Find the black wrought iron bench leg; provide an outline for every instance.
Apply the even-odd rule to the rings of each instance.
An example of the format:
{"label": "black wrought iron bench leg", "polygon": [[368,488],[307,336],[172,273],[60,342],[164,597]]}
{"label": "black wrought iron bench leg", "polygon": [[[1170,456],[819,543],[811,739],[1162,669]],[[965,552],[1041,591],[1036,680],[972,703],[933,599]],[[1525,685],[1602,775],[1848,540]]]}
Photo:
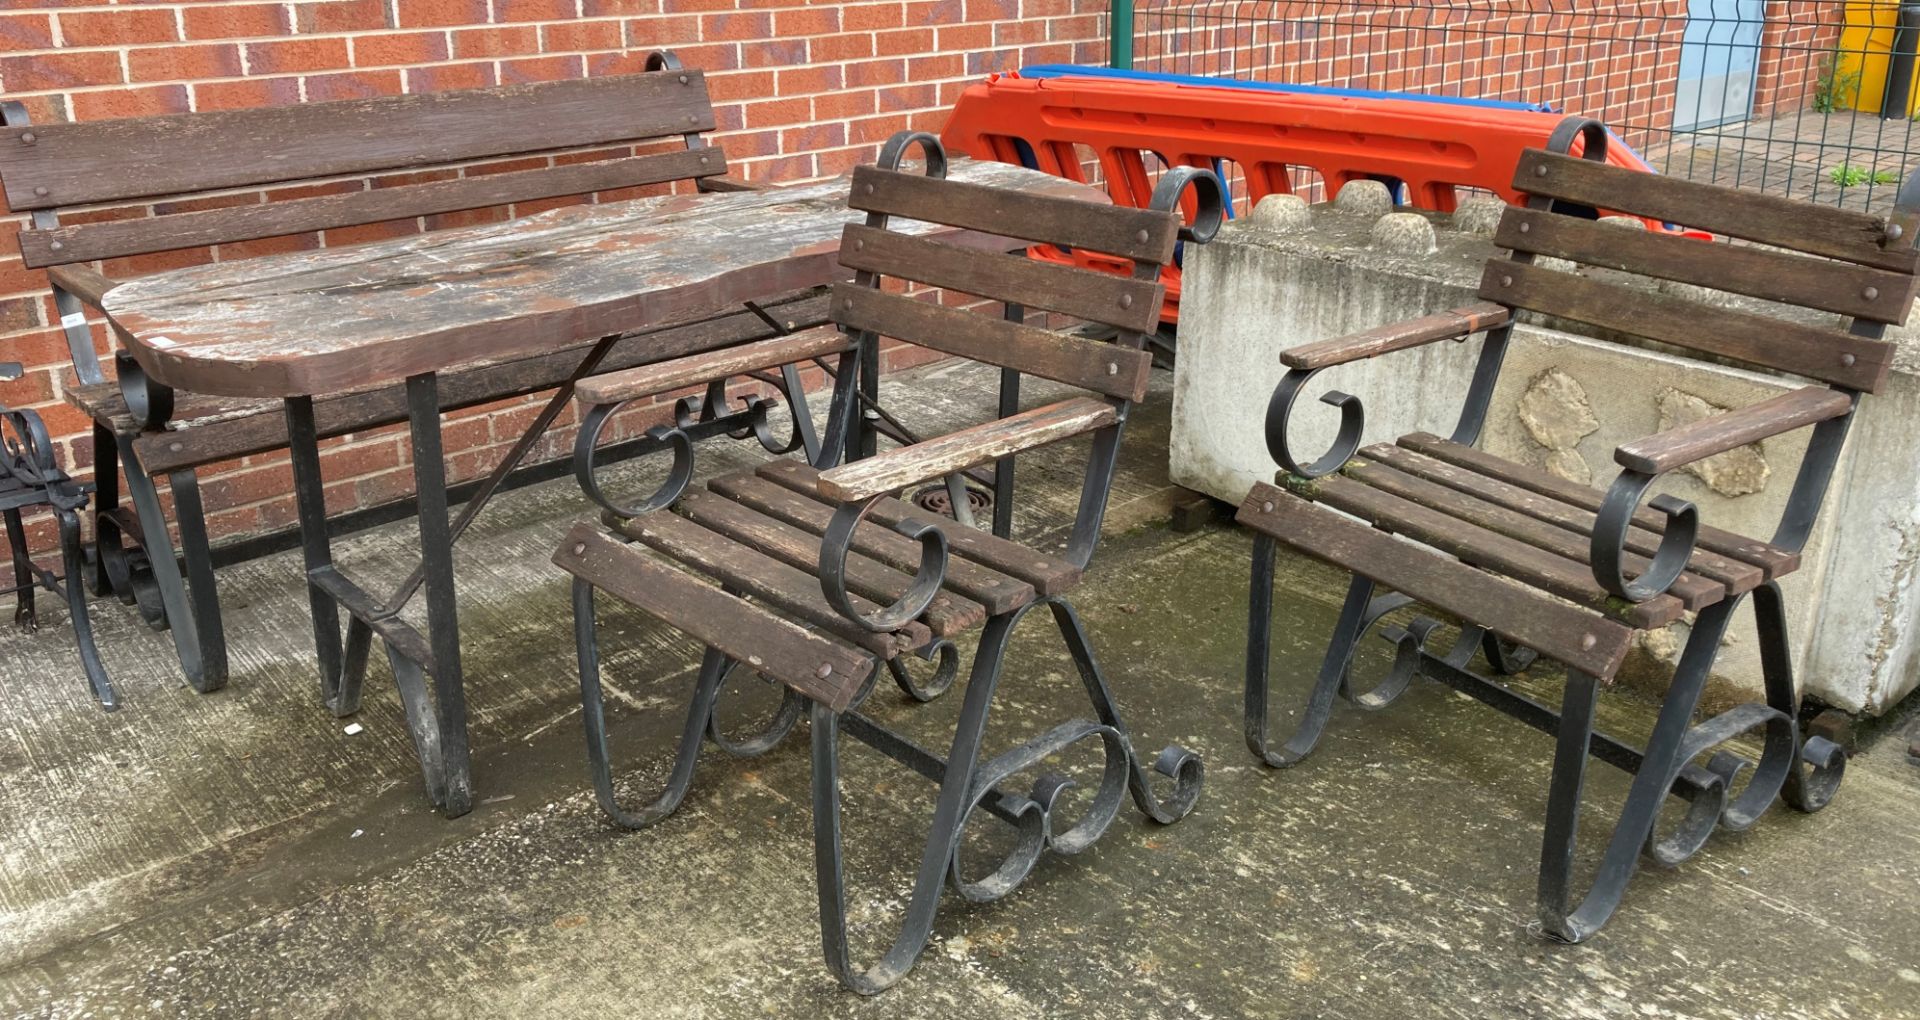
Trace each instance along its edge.
{"label": "black wrought iron bench leg", "polygon": [[35,610],[35,592],[37,581],[27,546],[23,522],[18,509],[7,509],[3,513],[14,574],[16,606],[15,623],[22,630],[31,634],[39,628]]}
{"label": "black wrought iron bench leg", "polygon": [[[117,456],[124,462],[127,485],[140,525],[139,542],[159,596],[182,670],[189,684],[201,694],[224,688],[230,671],[197,476],[189,469],[168,475],[182,547],[177,554],[169,535],[168,519],[161,506],[156,487],[129,443],[117,443]],[[114,552],[104,546],[99,550],[103,561]]]}

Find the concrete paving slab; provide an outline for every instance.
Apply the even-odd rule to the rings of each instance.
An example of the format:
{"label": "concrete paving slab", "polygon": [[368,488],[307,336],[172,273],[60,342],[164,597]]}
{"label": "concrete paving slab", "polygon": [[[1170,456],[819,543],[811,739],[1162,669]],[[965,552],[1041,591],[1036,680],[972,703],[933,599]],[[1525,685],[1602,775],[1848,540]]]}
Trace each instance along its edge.
{"label": "concrete paving slab", "polygon": [[[1643,872],[1611,927],[1580,948],[1545,943],[1533,930],[1533,884],[1551,741],[1434,685],[1419,686],[1384,713],[1339,712],[1318,754],[1285,773],[1261,767],[1240,743],[1239,705],[1250,539],[1228,526],[1177,534],[1165,528],[1166,379],[1130,436],[1107,542],[1076,599],[1144,755],[1177,741],[1206,757],[1209,785],[1190,819],[1162,828],[1127,807],[1103,841],[1079,857],[1047,860],[1014,897],[977,907],[948,896],[929,952],[902,985],[873,1001],[842,993],[819,960],[803,733],[751,762],[710,754],[680,814],[645,833],[612,828],[586,791],[564,578],[545,564],[554,540],[585,506],[568,482],[504,496],[459,559],[481,807],[463,820],[440,820],[425,803],[386,673],[377,669],[354,737],[318,706],[296,556],[273,556],[223,573],[237,660],[230,689],[206,698],[176,687],[164,638],[101,606],[102,645],[131,702],[112,717],[92,709],[58,623],[0,645],[0,1001],[0,1016],[546,1016],[1273,1017],[1920,1017],[1919,774],[1891,732],[1857,757],[1833,807],[1810,817],[1778,807],[1750,833],[1719,836],[1680,870]],[[867,751],[846,752],[849,898],[862,960],[891,938],[931,807],[931,787]],[[696,650],[631,612],[605,610],[613,739],[633,798],[662,782]],[[988,742],[1002,748],[1084,707],[1084,695],[1043,620],[1020,632]],[[1303,696],[1337,606],[1340,578],[1312,563],[1286,559],[1277,600],[1275,711],[1290,711]],[[1064,475],[1077,450],[1060,448],[1024,464],[1019,535],[1056,537],[1078,491]],[[945,365],[905,376],[923,423],[975,419],[990,405],[990,374]],[[959,699],[918,706],[887,689],[873,698],[873,714],[931,742],[945,742]],[[341,558],[364,575],[403,575],[406,530],[396,526],[347,539]],[[1648,724],[1652,708],[1622,691],[1605,699],[1606,721],[1628,734]],[[1603,833],[1625,787],[1598,768],[1587,831]],[[741,689],[729,709],[743,719],[770,704],[766,690]],[[709,445],[703,471],[749,454]]]}

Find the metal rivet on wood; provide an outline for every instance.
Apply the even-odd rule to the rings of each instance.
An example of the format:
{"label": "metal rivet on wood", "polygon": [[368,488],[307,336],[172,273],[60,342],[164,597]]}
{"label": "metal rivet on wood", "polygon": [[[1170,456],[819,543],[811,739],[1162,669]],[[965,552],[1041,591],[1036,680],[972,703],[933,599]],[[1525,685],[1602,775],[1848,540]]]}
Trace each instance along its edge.
{"label": "metal rivet on wood", "polygon": [[1138,230],[1135,236],[1137,241],[1141,243],[1146,243],[1150,238],[1149,232],[1145,229]]}
{"label": "metal rivet on wood", "polygon": [[1521,233],[1529,233],[1531,225],[1530,223],[1522,222],[1518,228]]}
{"label": "metal rivet on wood", "polygon": [[1272,501],[1265,501],[1261,504],[1262,512],[1265,513],[1269,513],[1273,512],[1275,505]]}
{"label": "metal rivet on wood", "polygon": [[48,246],[50,250],[57,251],[64,249],[64,245],[61,241],[55,240],[50,242]]}
{"label": "metal rivet on wood", "polygon": [[1134,302],[1131,294],[1122,294],[1119,299],[1119,305],[1123,308],[1130,308]]}
{"label": "metal rivet on wood", "polygon": [[1543,164],[1535,167],[1535,176],[1540,177],[1545,177],[1548,173],[1548,167]]}
{"label": "metal rivet on wood", "polygon": [[815,672],[817,676],[823,679],[830,677],[834,671],[834,666],[830,663],[822,663]]}
{"label": "metal rivet on wood", "polygon": [[1862,293],[1864,298],[1868,300],[1873,300],[1877,299],[1879,292],[1877,288],[1872,286],[1867,286]]}
{"label": "metal rivet on wood", "polygon": [[22,133],[19,137],[22,144],[32,144],[37,141],[37,135],[30,131]]}
{"label": "metal rivet on wood", "polygon": [[683,74],[678,77],[678,82],[683,85],[690,83],[690,76]]}
{"label": "metal rivet on wood", "polygon": [[1501,287],[1511,287],[1513,283],[1513,278],[1509,275],[1503,275],[1501,278]]}
{"label": "metal rivet on wood", "polygon": [[1106,369],[1108,376],[1117,376],[1119,369],[1117,363],[1113,362],[1109,362]]}
{"label": "metal rivet on wood", "polygon": [[1592,633],[1583,635],[1580,643],[1582,650],[1590,650],[1597,644],[1597,638]]}
{"label": "metal rivet on wood", "polygon": [[1890,240],[1896,240],[1902,237],[1904,232],[1903,227],[1897,223],[1889,223],[1885,231],[1885,236]]}
{"label": "metal rivet on wood", "polygon": [[575,543],[572,548],[572,553],[576,556],[583,555],[586,549],[585,543]]}
{"label": "metal rivet on wood", "polygon": [[1856,356],[1851,353],[1846,353],[1841,356],[1840,362],[1843,366],[1852,367],[1856,362]]}
{"label": "metal rivet on wood", "polygon": [[44,197],[48,195],[48,189],[44,186],[38,186],[34,188],[34,194],[40,197]]}

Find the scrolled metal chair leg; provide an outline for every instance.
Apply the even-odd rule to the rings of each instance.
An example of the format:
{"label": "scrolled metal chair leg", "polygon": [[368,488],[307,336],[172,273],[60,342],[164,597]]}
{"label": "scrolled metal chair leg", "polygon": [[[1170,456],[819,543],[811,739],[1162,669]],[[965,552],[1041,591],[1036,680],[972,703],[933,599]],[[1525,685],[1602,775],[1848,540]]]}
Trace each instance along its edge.
{"label": "scrolled metal chair leg", "polygon": [[1702,823],[1709,830],[1726,798],[1725,776],[1707,769],[1689,774],[1704,788],[1695,796],[1714,798],[1708,811],[1689,812],[1677,832],[1661,841],[1653,838],[1660,808],[1689,764],[1690,724],[1719,645],[1738,599],[1711,605],[1699,614],[1637,768],[1621,813],[1586,893],[1575,903],[1572,874],[1578,835],[1578,818],[1591,745],[1599,687],[1599,678],[1569,669],[1558,725],[1538,884],[1538,913],[1546,935],[1562,941],[1580,943],[1600,930],[1620,904],[1643,849],[1652,849],[1654,858],[1666,864],[1684,856],[1705,839]]}
{"label": "scrolled metal chair leg", "polygon": [[654,824],[675,812],[690,787],[697,761],[724,675],[727,658],[712,648],[706,650],[695,686],[674,764],[666,788],[654,801],[638,809],[622,808],[615,791],[604,714],[604,703],[598,655],[592,585],[583,579],[574,579],[573,592],[576,646],[582,693],[583,720],[590,767],[598,801],[605,812],[620,826],[634,830]]}
{"label": "scrolled metal chair leg", "polygon": [[1261,533],[1255,541],[1251,582],[1244,713],[1245,739],[1250,750],[1270,767],[1285,768],[1302,761],[1315,747],[1329,719],[1334,701],[1342,690],[1353,651],[1366,627],[1374,586],[1373,581],[1358,575],[1354,576],[1303,716],[1294,733],[1277,749],[1271,748],[1268,733],[1269,654],[1272,607],[1272,588],[1277,540]]}

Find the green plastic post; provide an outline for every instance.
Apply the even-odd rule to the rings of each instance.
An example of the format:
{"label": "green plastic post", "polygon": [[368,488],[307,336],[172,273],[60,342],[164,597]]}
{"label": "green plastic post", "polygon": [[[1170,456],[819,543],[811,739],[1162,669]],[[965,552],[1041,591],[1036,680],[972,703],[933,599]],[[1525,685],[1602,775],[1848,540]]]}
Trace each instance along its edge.
{"label": "green plastic post", "polygon": [[1109,40],[1110,66],[1116,69],[1131,70],[1133,65],[1133,37],[1134,5],[1133,0],[1113,0],[1110,9],[1110,36]]}

